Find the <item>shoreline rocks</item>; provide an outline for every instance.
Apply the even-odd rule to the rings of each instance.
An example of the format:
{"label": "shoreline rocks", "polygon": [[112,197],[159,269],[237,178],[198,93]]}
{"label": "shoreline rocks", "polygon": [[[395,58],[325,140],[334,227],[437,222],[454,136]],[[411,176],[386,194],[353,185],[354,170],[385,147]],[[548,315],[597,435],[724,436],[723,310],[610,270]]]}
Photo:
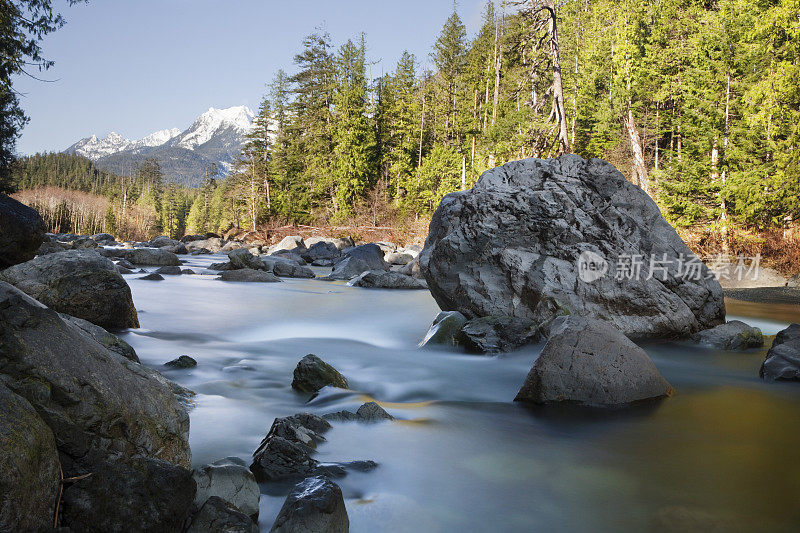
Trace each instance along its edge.
{"label": "shoreline rocks", "polygon": [[764,344],[763,335],[759,328],[749,326],[743,322],[734,320],[710,329],[701,331],[695,334],[692,338],[693,341],[699,344],[719,349],[731,351],[742,350],[761,347]]}
{"label": "shoreline rocks", "polygon": [[45,240],[45,223],[37,211],[4,194],[0,194],[0,269],[28,261],[34,258],[38,249]]}
{"label": "shoreline rocks", "polygon": [[427,285],[424,280],[412,277],[395,271],[374,270],[370,270],[362,273],[355,278],[348,282],[348,286],[367,288],[372,288],[402,290],[422,290],[427,289]]}
{"label": "shoreline rocks", "polygon": [[774,381],[800,381],[800,324],[795,323],[778,333],[773,342],[760,369],[759,374],[762,379]]}

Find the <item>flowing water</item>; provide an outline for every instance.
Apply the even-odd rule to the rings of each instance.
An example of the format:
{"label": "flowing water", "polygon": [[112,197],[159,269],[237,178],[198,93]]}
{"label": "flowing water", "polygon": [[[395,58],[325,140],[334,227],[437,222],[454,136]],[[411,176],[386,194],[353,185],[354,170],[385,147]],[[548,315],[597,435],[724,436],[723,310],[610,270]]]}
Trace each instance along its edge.
{"label": "flowing water", "polygon": [[[678,343],[656,344],[644,347],[677,393],[659,404],[612,410],[522,406],[512,401],[542,346],[535,346],[495,358],[448,351],[417,350],[416,346],[439,309],[427,291],[396,291],[361,289],[319,280],[289,280],[273,284],[220,282],[210,275],[168,276],[161,282],[137,280],[138,275],[127,275],[142,326],[123,335],[145,363],[198,394],[191,415],[191,443],[194,464],[201,465],[226,456],[238,456],[248,461],[275,418],[305,411],[320,414],[356,407],[374,398],[399,420],[380,424],[335,423],[315,457],[321,461],[375,460],[381,466],[368,473],[354,472],[337,481],[344,491],[352,532],[685,531],[793,531],[800,522],[800,384],[762,384],[757,373],[767,348],[741,353],[718,352]],[[294,366],[307,353],[315,353],[346,375],[353,391],[325,392],[312,401],[290,388]],[[728,302],[729,318],[740,318],[772,335],[800,317],[800,307]],[[268,532],[288,489],[262,484],[260,526]],[[193,356],[199,365],[191,370],[167,370],[160,365],[182,354]],[[199,272],[221,256],[190,257],[188,266]]]}

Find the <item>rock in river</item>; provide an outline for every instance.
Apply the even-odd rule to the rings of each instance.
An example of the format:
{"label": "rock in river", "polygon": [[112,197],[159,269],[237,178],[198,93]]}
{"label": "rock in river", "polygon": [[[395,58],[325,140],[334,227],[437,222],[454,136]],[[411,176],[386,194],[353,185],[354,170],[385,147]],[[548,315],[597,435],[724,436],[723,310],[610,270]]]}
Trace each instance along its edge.
{"label": "rock in river", "polygon": [[424,338],[419,344],[419,347],[439,345],[455,346],[463,344],[461,329],[467,321],[466,317],[458,311],[442,311],[435,318]]}
{"label": "rock in river", "polygon": [[60,465],[53,435],[49,427],[44,423],[30,403],[7,388],[0,381],[0,473],[0,531],[37,531],[51,528],[60,484]]}
{"label": "rock in river", "polygon": [[261,270],[256,270],[248,268],[241,268],[243,269],[223,271],[218,279],[223,281],[242,282],[280,282],[280,279],[273,274],[269,272]]}
{"label": "rock in river", "polygon": [[348,285],[357,287],[368,288],[399,289],[414,290],[427,289],[426,281],[393,271],[375,270],[371,270],[362,273],[357,277],[348,282]]}
{"label": "rock in river", "polygon": [[195,503],[199,508],[209,497],[218,497],[227,502],[253,520],[257,520],[259,511],[260,490],[253,474],[248,468],[245,462],[235,457],[229,457],[198,468],[193,471],[193,476],[197,485],[197,491],[195,495]]}
{"label": "rock in river", "polygon": [[107,329],[138,328],[139,323],[129,287],[111,261],[90,250],[73,250],[41,256],[25,263],[19,264],[0,272],[0,279],[15,286],[33,298],[53,309],[88,321]]}
{"label": "rock in river", "polygon": [[242,248],[240,249],[234,250],[228,253],[228,257],[230,262],[230,270],[249,268],[255,270],[267,270],[267,268],[260,258],[251,254],[247,249]]}
{"label": "rock in river", "polygon": [[460,340],[467,350],[477,353],[493,353],[506,352],[520,347],[527,343],[534,342],[539,339],[539,328],[532,322],[524,318],[501,316],[492,316],[472,319],[466,322],[461,330]]}
{"label": "rock in river", "polygon": [[272,481],[308,475],[315,471],[320,464],[310,456],[317,444],[325,440],[322,434],[332,427],[327,421],[315,415],[302,413],[293,416],[275,419],[269,432],[253,455],[254,460],[250,468],[258,482]]}
{"label": "rock in river", "polygon": [[723,350],[733,351],[759,347],[763,346],[763,334],[759,328],[749,326],[743,322],[736,320],[731,321],[713,328],[699,332],[693,336],[693,340],[700,344]]}
{"label": "rock in river", "polygon": [[349,529],[349,521],[341,489],[337,484],[324,476],[315,476],[306,479],[296,485],[285,501],[271,530],[272,533],[347,533]]}
{"label": "rock in river", "polygon": [[779,332],[767,354],[766,358],[760,369],[760,376],[766,380],[787,380],[796,381],[800,380],[800,325],[796,323]]}
{"label": "rock in river", "polygon": [[33,259],[39,247],[45,240],[45,224],[37,211],[3,194],[0,194],[0,269],[4,268]]}
{"label": "rock in river", "polygon": [[257,525],[253,520],[230,503],[219,497],[213,496],[206,500],[194,516],[186,533],[258,533],[259,529]]}
{"label": "rock in river", "polygon": [[323,416],[326,420],[345,421],[355,421],[365,423],[374,423],[384,421],[389,421],[394,420],[394,417],[384,410],[378,403],[373,401],[362,404],[355,413],[345,410],[327,414]]}
{"label": "rock in river", "polygon": [[332,272],[327,279],[338,280],[348,280],[370,270],[389,270],[389,266],[384,260],[384,253],[379,246],[373,243],[363,245],[350,248],[344,250],[341,256],[336,262]]}
{"label": "rock in river", "polygon": [[179,369],[184,369],[193,368],[197,366],[197,361],[191,357],[187,355],[182,355],[177,358],[167,362],[165,366],[172,368]]}
{"label": "rock in river", "polygon": [[300,360],[295,369],[293,375],[292,387],[301,392],[314,393],[326,386],[331,385],[335,387],[346,389],[348,388],[348,382],[337,370],[314,354],[308,354]]}
{"label": "rock in river", "polygon": [[613,406],[672,395],[673,389],[660,374],[646,353],[629,339],[615,326],[607,322],[583,317],[572,316],[555,320],[550,331],[550,337],[526,378],[515,400],[536,403],[569,402],[588,405]]}
{"label": "rock in river", "polygon": [[725,315],[722,289],[707,267],[700,262],[661,215],[656,203],[610,164],[598,159],[585,160],[576,155],[565,155],[553,160],[528,159],[512,162],[484,173],[472,189],[445,195],[433,216],[420,264],[433,296],[442,309],[459,311],[468,317],[513,316],[541,324],[563,314],[589,316],[609,321],[631,338],[683,337],[722,323]]}
{"label": "rock in river", "polygon": [[173,253],[163,249],[157,248],[136,248],[136,249],[125,251],[124,258],[134,265],[143,266],[178,266],[181,264],[179,258]]}

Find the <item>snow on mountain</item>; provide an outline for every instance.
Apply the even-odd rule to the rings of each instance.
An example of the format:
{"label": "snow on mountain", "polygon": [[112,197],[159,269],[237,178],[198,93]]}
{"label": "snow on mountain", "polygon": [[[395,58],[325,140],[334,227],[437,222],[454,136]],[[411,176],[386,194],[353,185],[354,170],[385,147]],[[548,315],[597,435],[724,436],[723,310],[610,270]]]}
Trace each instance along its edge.
{"label": "snow on mountain", "polygon": [[212,107],[195,120],[188,130],[182,133],[176,144],[181,147],[188,149],[193,149],[210,141],[214,135],[231,127],[243,136],[250,130],[254,116],[253,112],[245,106],[237,106],[225,109],[216,109]]}
{"label": "snow on mountain", "polygon": [[76,153],[93,160],[97,160],[101,157],[129,149],[133,145],[133,141],[124,138],[115,132],[111,132],[107,137],[100,139],[95,135],[82,139],[68,148],[66,151],[72,153]]}
{"label": "snow on mountain", "polygon": [[181,130],[177,128],[172,128],[158,131],[153,133],[134,143],[136,147],[153,147],[162,145],[181,134]]}

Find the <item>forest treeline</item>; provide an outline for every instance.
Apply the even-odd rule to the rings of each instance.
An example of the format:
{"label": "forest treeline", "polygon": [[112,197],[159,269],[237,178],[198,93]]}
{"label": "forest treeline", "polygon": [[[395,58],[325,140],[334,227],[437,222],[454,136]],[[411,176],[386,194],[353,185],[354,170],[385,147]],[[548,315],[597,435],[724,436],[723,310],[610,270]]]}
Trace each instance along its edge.
{"label": "forest treeline", "polygon": [[[119,217],[125,203],[152,206],[155,223],[163,233],[214,231],[272,223],[339,222],[370,212],[373,217],[426,217],[445,193],[471,186],[483,170],[518,158],[555,156],[566,151],[609,160],[656,199],[668,220],[677,225],[770,229],[791,223],[798,216],[800,183],[800,4],[795,0],[622,0],[519,1],[487,2],[478,34],[470,36],[456,11],[445,22],[427,58],[418,58],[407,52],[391,68],[370,59],[365,34],[335,46],[327,33],[317,32],[302,40],[290,74],[280,69],[271,80],[239,163],[227,178],[218,180],[210,170],[202,188],[189,190],[155,181],[152,161],[132,177],[94,191],[112,198],[111,209]],[[17,186],[57,185],[35,177],[23,182],[18,175]]]}

